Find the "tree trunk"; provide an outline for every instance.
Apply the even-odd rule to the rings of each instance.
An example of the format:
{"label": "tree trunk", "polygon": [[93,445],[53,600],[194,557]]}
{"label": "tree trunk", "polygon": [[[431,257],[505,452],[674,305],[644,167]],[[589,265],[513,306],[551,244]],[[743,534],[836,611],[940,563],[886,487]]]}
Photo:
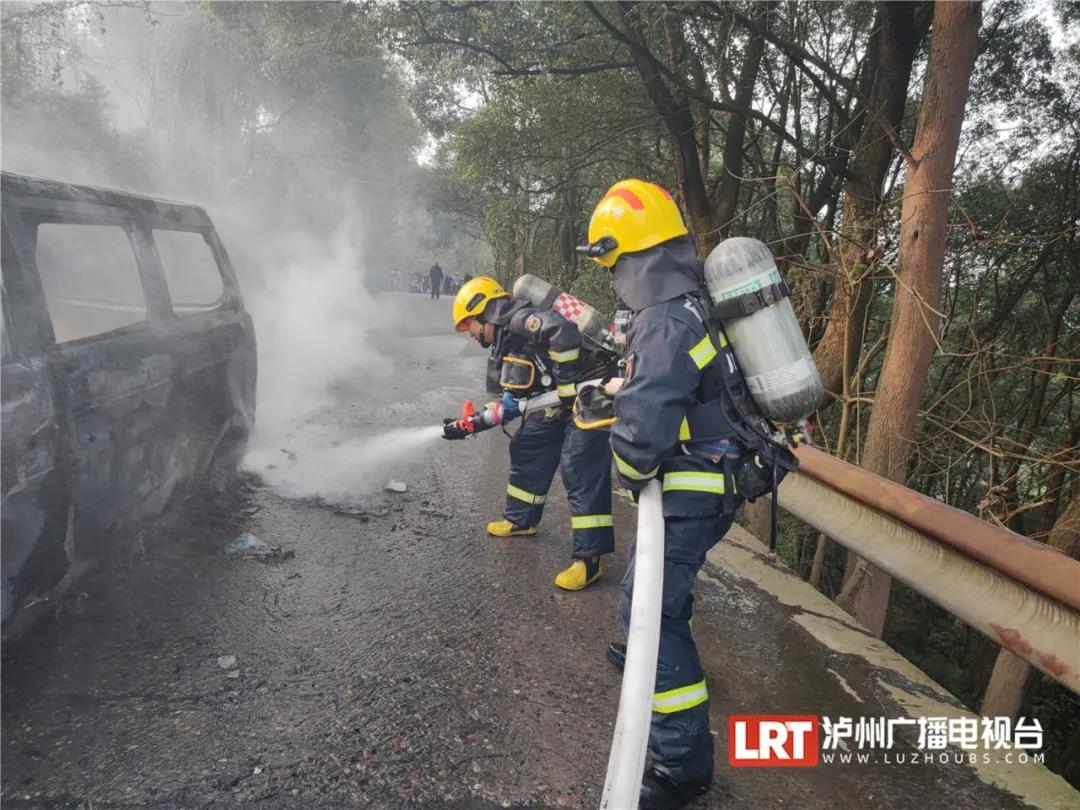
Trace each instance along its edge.
{"label": "tree trunk", "polygon": [[[706,179],[701,172],[700,150],[692,104],[680,88],[670,86],[659,68],[660,62],[647,46],[646,27],[661,23],[664,11],[659,4],[633,4],[624,2],[619,4],[623,25],[620,37],[629,46],[631,54],[651,101],[669,133],[672,146],[679,196],[691,235],[695,236],[700,250],[707,250],[701,235],[709,233],[714,227]],[[594,14],[601,16],[596,10],[592,9]]]}
{"label": "tree trunk", "polygon": [[989,682],[980,707],[980,714],[987,717],[1006,716],[1016,719],[1019,713],[1031,667],[1027,662],[1005,649],[1001,649],[996,660]]}
{"label": "tree trunk", "polygon": [[[985,716],[1008,716],[1015,719],[1019,713],[1031,668],[1027,662],[1005,649],[1001,649],[997,658],[980,707],[980,713]],[[1048,544],[1075,559],[1080,557],[1080,486],[1078,486],[1071,501],[1055,523],[1050,535]]]}
{"label": "tree trunk", "polygon": [[1070,502],[1055,523],[1048,540],[1049,545],[1074,559],[1080,559],[1080,482],[1074,486],[1074,492]]}
{"label": "tree trunk", "polygon": [[[1071,290],[1058,304],[1049,318],[1049,327],[1046,341],[1039,360],[1033,362],[1033,377],[1032,392],[1027,404],[1027,412],[1017,436],[1017,444],[1025,452],[1030,449],[1037,432],[1049,415],[1044,410],[1049,383],[1053,375],[1059,339],[1065,315],[1071,305],[1076,293]],[[1021,498],[1019,490],[1021,459],[1016,457],[1005,474],[1007,493],[1003,499],[1006,524],[1011,530],[1024,534],[1023,513],[1019,509]]]}
{"label": "tree trunk", "polygon": [[[1059,498],[1058,493],[1066,494],[1067,469],[1064,464],[1059,464],[1053,468],[1047,478],[1046,491],[1052,501],[1042,511],[1039,527],[1041,533],[1048,533],[1052,531],[1056,520],[1055,515],[1057,514],[1056,505]],[[1063,447],[1069,447],[1076,448],[1080,447],[1080,423],[1074,423],[1065,440]],[[1072,385],[1070,381],[1068,396],[1072,396]]]}
{"label": "tree trunk", "polygon": [[[777,199],[780,195],[779,178],[780,167],[784,149],[784,141],[777,136],[767,175],[769,192],[766,196],[763,204],[760,228],[762,242],[770,243],[780,234],[781,230],[777,215]],[[795,81],[795,64],[789,61],[780,95],[780,107],[778,122],[781,127],[787,128],[788,111],[792,85]]]}
{"label": "tree trunk", "polygon": [[878,5],[870,48],[873,74],[870,95],[863,113],[862,131],[849,169],[851,176],[844,184],[843,219],[830,315],[823,335],[815,350],[814,358],[827,391],[839,395],[845,370],[843,363],[845,345],[853,367],[857,362],[873,287],[870,274],[877,258],[877,234],[881,224],[882,190],[895,147],[882,125],[883,120],[895,133],[902,123],[913,60],[926,30],[926,18],[915,3],[887,2]]}
{"label": "tree trunk", "polygon": [[[747,126],[746,116],[733,112],[729,117],[722,157],[721,180],[713,205],[713,218],[721,231],[720,236],[726,236],[736,213],[743,171],[743,160]],[[753,101],[754,91],[765,46],[764,36],[751,35],[746,47],[743,64],[737,81],[734,102],[737,107],[749,109]],[[762,3],[757,6],[759,21],[766,26],[768,22],[764,12],[768,10],[768,4]],[[708,240],[714,245],[719,242],[719,237],[713,236]]]}
{"label": "tree trunk", "polygon": [[982,705],[978,708],[978,712],[985,717],[1011,717],[1015,720],[1020,711],[1020,706],[1024,699],[1024,689],[1027,685],[1027,678],[1031,673],[1031,665],[1023,659],[1015,656],[1008,650],[1002,649],[998,654],[998,659],[994,664],[994,672],[990,674],[990,682],[986,687]]}
{"label": "tree trunk", "polygon": [[[977,43],[982,6],[976,2],[937,2],[934,9],[933,30],[921,108],[905,183],[901,217],[896,293],[887,348],[871,414],[862,461],[867,470],[904,484],[912,445],[917,433],[917,414],[939,328],[943,267],[946,244],[949,192]],[[892,578],[861,558],[837,601],[878,636],[882,635]]]}

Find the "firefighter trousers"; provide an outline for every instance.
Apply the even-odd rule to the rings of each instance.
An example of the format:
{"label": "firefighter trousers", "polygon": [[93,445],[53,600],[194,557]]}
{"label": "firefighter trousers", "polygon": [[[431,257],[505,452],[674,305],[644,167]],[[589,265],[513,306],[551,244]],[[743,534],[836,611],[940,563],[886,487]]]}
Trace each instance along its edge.
{"label": "firefighter trousers", "polygon": [[570,509],[573,539],[572,557],[579,559],[611,553],[615,549],[611,501],[611,457],[609,432],[605,430],[583,431],[575,426],[568,410],[560,407],[526,416],[519,431],[510,444],[510,472],[504,517],[518,527],[531,527],[539,524],[549,488],[557,468],[561,466]]}
{"label": "firefighter trousers", "polygon": [[[734,484],[725,480],[721,466],[703,458],[681,455],[661,465],[665,527],[664,568],[660,638],[648,751],[655,767],[679,782],[707,782],[712,778],[714,745],[710,731],[708,692],[690,625],[693,609],[693,587],[707,553],[729,530],[734,514],[730,507],[739,501],[728,499],[729,512],[725,513],[723,492]],[[632,549],[623,583],[618,614],[624,637],[628,630],[637,547]]]}

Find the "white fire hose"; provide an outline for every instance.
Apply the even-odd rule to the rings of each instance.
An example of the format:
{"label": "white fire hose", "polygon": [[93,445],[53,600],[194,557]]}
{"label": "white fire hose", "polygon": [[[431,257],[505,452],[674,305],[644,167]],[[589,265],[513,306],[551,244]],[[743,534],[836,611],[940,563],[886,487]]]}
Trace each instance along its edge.
{"label": "white fire hose", "polygon": [[660,631],[664,549],[664,522],[660,484],[653,479],[641,492],[638,503],[638,521],[632,606],[619,708],[610,754],[606,780],[600,807],[612,810],[632,810],[637,807],[642,779],[651,720]]}

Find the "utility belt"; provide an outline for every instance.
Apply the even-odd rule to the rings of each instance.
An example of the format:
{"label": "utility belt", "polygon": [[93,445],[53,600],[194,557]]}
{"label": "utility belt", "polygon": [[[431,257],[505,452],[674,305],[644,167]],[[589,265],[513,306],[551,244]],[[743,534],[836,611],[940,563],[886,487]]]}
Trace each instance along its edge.
{"label": "utility belt", "polygon": [[688,411],[679,433],[680,449],[683,454],[708,459],[722,468],[725,481],[724,500],[725,512],[735,508],[734,495],[752,501],[769,492],[773,485],[773,476],[771,467],[765,465],[759,453],[747,447],[739,438],[739,433],[734,427],[723,399],[719,397],[708,402],[698,404]]}
{"label": "utility belt", "polygon": [[[711,491],[722,496],[722,506],[725,513],[734,512],[738,505],[736,498],[743,496],[736,471],[741,468],[744,455],[748,455],[736,436],[719,398],[709,402],[701,403],[689,410],[680,427],[679,436],[679,450],[681,455],[705,460],[716,466],[717,488]],[[680,476],[681,472],[672,472],[675,477]]]}
{"label": "utility belt", "polygon": [[665,501],[670,497],[684,503],[688,498],[705,504],[708,495],[721,497],[723,514],[734,513],[743,501],[753,501],[772,490],[772,469],[762,463],[759,454],[744,449],[734,440],[726,449],[718,444],[695,442],[680,444],[680,453],[663,463],[660,473]]}
{"label": "utility belt", "polygon": [[685,443],[709,443],[721,441],[732,441],[738,451],[743,447],[737,440],[737,434],[727,413],[720,397],[707,402],[700,403],[688,410],[679,431],[679,441]]}

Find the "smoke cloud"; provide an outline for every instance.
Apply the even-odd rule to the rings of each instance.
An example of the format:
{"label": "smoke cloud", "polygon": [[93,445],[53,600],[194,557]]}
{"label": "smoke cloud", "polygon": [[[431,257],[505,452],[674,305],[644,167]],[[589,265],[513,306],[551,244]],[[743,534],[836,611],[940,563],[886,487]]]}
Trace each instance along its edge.
{"label": "smoke cloud", "polygon": [[[394,277],[405,279],[457,244],[434,245],[423,240],[431,217],[422,200],[423,171],[414,158],[422,139],[389,64],[373,44],[368,51],[327,52],[331,24],[341,22],[338,4],[153,4],[147,9],[91,5],[54,8],[5,3],[2,164],[7,170],[129,190],[201,204],[209,211],[236,267],[245,300],[255,322],[259,351],[258,421],[247,462],[287,494],[332,496],[337,480],[353,493],[386,471],[407,442],[401,435],[366,446],[355,433],[324,425],[327,410],[364,397],[389,377],[402,349],[388,335],[405,319],[395,296],[377,294]],[[284,37],[291,50],[269,52]]]}

